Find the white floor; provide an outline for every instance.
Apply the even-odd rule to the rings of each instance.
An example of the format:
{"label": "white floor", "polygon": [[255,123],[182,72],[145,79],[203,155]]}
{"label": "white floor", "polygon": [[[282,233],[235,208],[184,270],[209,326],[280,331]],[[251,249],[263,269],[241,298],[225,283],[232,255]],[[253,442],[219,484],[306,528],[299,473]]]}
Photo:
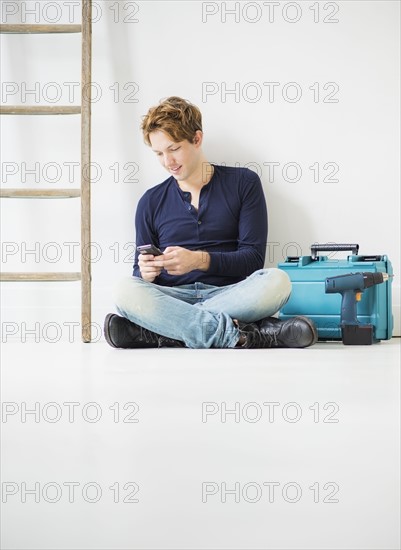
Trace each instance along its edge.
{"label": "white floor", "polygon": [[306,350],[113,350],[103,341],[94,344],[6,343],[2,350],[3,413],[2,418],[2,549],[306,549],[399,549],[399,502],[400,338],[372,346],[346,347],[339,343],[320,343]]}

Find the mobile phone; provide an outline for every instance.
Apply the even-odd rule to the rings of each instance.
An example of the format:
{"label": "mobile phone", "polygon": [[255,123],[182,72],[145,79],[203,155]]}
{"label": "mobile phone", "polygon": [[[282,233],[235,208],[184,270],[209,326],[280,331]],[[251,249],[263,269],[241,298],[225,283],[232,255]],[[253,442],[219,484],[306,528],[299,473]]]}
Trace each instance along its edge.
{"label": "mobile phone", "polygon": [[163,254],[159,248],[152,244],[147,244],[145,245],[137,246],[137,250],[142,254],[148,254],[156,256],[161,255]]}

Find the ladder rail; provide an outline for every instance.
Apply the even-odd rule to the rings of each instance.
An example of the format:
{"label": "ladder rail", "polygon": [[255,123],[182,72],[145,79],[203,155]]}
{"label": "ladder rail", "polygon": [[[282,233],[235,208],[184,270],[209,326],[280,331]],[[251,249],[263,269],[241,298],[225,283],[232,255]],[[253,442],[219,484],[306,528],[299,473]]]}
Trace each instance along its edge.
{"label": "ladder rail", "polygon": [[92,0],[82,0],[82,41],[81,112],[81,286],[81,295],[82,339],[85,343],[91,341],[91,215],[91,98],[92,44]]}

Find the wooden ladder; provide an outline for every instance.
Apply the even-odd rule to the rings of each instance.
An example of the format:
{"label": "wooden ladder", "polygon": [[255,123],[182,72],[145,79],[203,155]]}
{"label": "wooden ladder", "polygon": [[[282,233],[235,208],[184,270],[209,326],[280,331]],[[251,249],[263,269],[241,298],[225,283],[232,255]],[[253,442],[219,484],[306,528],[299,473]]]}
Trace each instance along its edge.
{"label": "wooden ladder", "polygon": [[18,272],[0,273],[0,281],[28,281],[32,282],[47,281],[81,281],[81,325],[82,341],[91,342],[91,256],[90,251],[91,235],[90,231],[91,227],[90,189],[91,185],[90,165],[91,159],[91,96],[92,18],[92,0],[82,0],[82,25],[70,24],[4,24],[0,25],[0,32],[10,34],[39,34],[82,33],[81,98],[81,106],[0,106],[0,114],[7,115],[66,115],[81,114],[81,188],[77,189],[1,189],[0,198],[35,198],[56,199],[81,197],[81,272]]}

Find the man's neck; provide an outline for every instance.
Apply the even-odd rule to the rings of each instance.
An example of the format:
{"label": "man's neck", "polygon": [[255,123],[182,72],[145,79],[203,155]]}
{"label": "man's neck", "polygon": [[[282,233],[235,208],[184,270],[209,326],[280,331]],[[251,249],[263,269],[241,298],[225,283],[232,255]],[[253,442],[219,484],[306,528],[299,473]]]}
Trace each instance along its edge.
{"label": "man's neck", "polygon": [[188,179],[184,180],[178,181],[178,184],[182,190],[200,190],[201,188],[209,183],[214,173],[214,168],[212,164],[205,160],[204,160],[199,164],[198,168]]}

